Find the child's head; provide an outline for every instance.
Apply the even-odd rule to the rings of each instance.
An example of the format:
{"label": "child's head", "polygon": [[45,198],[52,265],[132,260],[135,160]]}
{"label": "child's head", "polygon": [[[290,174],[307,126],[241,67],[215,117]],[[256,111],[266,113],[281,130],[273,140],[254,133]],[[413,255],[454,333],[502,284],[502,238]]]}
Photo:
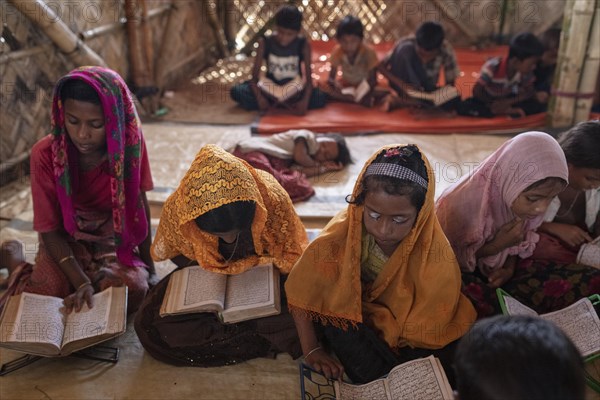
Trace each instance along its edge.
{"label": "child's head", "polygon": [[195,218],[195,222],[199,229],[219,237],[224,241],[228,243],[233,243],[236,239],[239,233],[250,229],[254,218],[256,207],[256,203],[252,201],[235,201],[211,210]]}
{"label": "child's head", "polygon": [[544,215],[551,202],[566,186],[567,182],[561,178],[555,177],[547,177],[532,184],[522,191],[511,204],[511,209],[515,215],[523,220],[530,220]]}
{"label": "child's head", "polygon": [[338,162],[345,166],[352,162],[351,156],[345,139],[342,135],[333,133],[327,134],[320,134],[316,136],[316,140],[320,144],[315,155],[315,160],[320,162],[331,161]]}
{"label": "child's head", "polygon": [[460,341],[456,352],[454,366],[456,373],[458,400],[512,400],[516,399],[541,400],[583,400],[585,388],[583,362],[578,350],[564,333],[553,324],[540,318],[527,316],[497,316],[489,319],[479,320]]}
{"label": "child's head", "polygon": [[363,221],[366,231],[373,236],[376,242],[384,252],[392,252],[411,230],[425,201],[428,184],[427,170],[425,164],[417,147],[413,145],[408,145],[383,149],[365,170],[361,184],[362,190],[355,199],[349,200],[351,203],[364,206]]}
{"label": "child's head", "polygon": [[363,39],[363,25],[359,18],[349,15],[342,19],[342,20],[338,25],[336,32],[336,38],[339,43],[341,48],[346,55],[355,55],[358,50]]}
{"label": "child's head", "polygon": [[541,61],[543,65],[547,66],[556,64],[557,60],[560,41],[561,29],[559,28],[548,28],[542,35],[540,39],[544,49],[544,51],[541,57]]}
{"label": "child's head", "polygon": [[70,139],[80,153],[85,154],[106,151],[105,118],[99,95],[94,88],[82,80],[78,79],[69,79],[60,87],[60,98],[63,105],[64,119],[65,128]]}
{"label": "child's head", "polygon": [[530,74],[535,68],[537,63],[544,52],[544,48],[540,40],[536,36],[528,32],[517,34],[510,42],[509,47],[508,60],[512,62],[516,70],[522,74]]}
{"label": "child's head", "polygon": [[600,151],[600,121],[595,120],[593,121],[581,122],[569,130],[563,133],[559,136],[558,141],[565,154],[569,171],[569,185],[579,190],[585,190],[594,189],[600,187]]}
{"label": "child's head", "polygon": [[442,45],[445,37],[444,31],[441,25],[436,22],[428,21],[420,25],[415,34],[417,47],[416,51],[421,60],[425,63],[429,62],[439,54]]}
{"label": "child's head", "polygon": [[275,15],[276,33],[275,37],[279,44],[284,47],[288,46],[298,35],[301,29],[302,19],[303,17],[301,11],[296,6],[290,5],[284,5],[278,9]]}

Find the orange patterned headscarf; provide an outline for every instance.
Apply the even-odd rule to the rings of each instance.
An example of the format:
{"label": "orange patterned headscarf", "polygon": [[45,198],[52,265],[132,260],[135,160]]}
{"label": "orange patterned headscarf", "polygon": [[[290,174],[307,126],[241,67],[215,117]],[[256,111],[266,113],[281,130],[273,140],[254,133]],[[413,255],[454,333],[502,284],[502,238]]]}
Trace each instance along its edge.
{"label": "orange patterned headscarf", "polygon": [[[289,308],[294,313],[305,315],[314,320],[344,328],[359,323],[364,323],[375,329],[391,348],[407,345],[424,348],[439,348],[461,337],[470,327],[477,315],[470,301],[461,294],[461,276],[457,261],[434,213],[435,179],[427,158],[421,155],[427,169],[428,183],[425,201],[411,230],[387,261],[371,287],[363,292],[361,281],[361,247],[364,205],[351,204],[328,224],[318,238],[311,243],[292,270],[285,285]],[[368,160],[359,176],[352,195],[356,199],[362,191],[362,182],[367,168],[381,151],[398,147],[403,145],[383,147]]]}
{"label": "orange patterned headscarf", "polygon": [[[245,162],[215,145],[207,145],[201,149],[175,192],[169,197],[164,205],[158,229],[151,249],[152,257],[157,261],[168,259],[181,255],[198,262],[204,269],[219,273],[234,274],[243,272],[256,265],[271,262],[286,274],[300,256],[308,242],[305,230],[291,203],[289,196],[274,178],[266,172],[255,169]],[[227,263],[218,250],[218,236],[199,230],[195,220],[198,216],[224,205],[239,201],[253,201],[257,205],[251,229],[256,254]]]}

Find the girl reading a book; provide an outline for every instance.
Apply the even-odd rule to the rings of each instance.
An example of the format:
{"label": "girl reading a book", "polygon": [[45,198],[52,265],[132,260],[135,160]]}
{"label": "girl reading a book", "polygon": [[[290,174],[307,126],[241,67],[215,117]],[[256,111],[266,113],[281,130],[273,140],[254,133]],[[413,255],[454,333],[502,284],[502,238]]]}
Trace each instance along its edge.
{"label": "girl reading a book", "polygon": [[580,123],[560,136],[558,141],[565,154],[569,172],[569,183],[565,190],[553,199],[544,217],[544,221],[539,228],[540,240],[532,257],[533,259],[551,261],[563,263],[575,263],[581,247],[600,235],[600,120]]}
{"label": "girl reading a book", "polygon": [[[109,287],[127,285],[129,293],[128,311],[135,311],[141,303],[155,274],[153,261],[150,255],[150,215],[145,192],[153,188],[147,153],[138,117],[129,90],[120,76],[114,71],[99,67],[82,67],[72,71],[58,81],[54,90],[52,113],[52,132],[34,145],[31,154],[31,184],[33,203],[33,227],[39,234],[39,245],[35,265],[24,262],[12,267],[8,290],[1,300],[2,305],[9,295],[27,292],[62,297],[68,310],[79,311],[84,303],[93,306],[92,295]],[[12,256],[22,254],[17,245]]]}
{"label": "girl reading a book", "polygon": [[[460,291],[461,282],[459,266],[433,212],[435,181],[429,162],[415,145],[394,145],[381,148],[366,163],[348,200],[349,207],[337,215],[308,247],[291,272],[285,286],[290,309],[295,319],[306,363],[329,377],[340,378],[345,371],[354,383],[363,383],[381,377],[398,364],[432,354],[440,358],[449,376],[453,345],[470,327],[476,316],[472,305]],[[331,350],[337,358],[333,358],[327,350]]]}
{"label": "girl reading a book", "polygon": [[438,200],[437,212],[440,223],[453,247],[463,272],[464,292],[473,302],[480,317],[501,313],[494,289],[501,287],[515,298],[541,313],[563,308],[583,297],[596,293],[600,290],[600,278],[598,272],[580,265],[554,263],[541,266],[524,259],[531,256],[539,239],[538,229],[551,202],[567,185],[568,169],[564,153],[555,139],[543,132],[527,132],[510,139],[486,159],[476,168],[444,192]]}
{"label": "girl reading a book", "polygon": [[[283,275],[287,275],[307,244],[306,232],[286,192],[270,174],[252,167],[244,161],[214,145],[207,145],[201,149],[175,192],[169,197],[164,205],[158,229],[151,249],[154,260],[171,259],[180,269],[194,264],[212,272],[231,275],[242,273],[260,264],[273,263]],[[160,317],[160,312],[169,280],[170,274],[150,291],[135,319],[135,328],[142,344],[153,357],[169,364],[206,367],[227,365],[280,352],[287,352],[296,358],[301,352],[293,320],[288,312],[283,297],[281,314],[232,324],[223,324],[214,313],[196,313]]]}

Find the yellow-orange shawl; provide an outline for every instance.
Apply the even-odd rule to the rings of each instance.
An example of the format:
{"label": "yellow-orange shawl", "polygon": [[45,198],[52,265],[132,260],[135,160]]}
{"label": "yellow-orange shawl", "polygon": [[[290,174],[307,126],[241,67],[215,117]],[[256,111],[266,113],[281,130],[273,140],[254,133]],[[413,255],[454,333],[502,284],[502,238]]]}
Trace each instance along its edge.
{"label": "yellow-orange shawl", "polygon": [[[256,170],[248,164],[215,145],[207,145],[201,149],[175,192],[169,197],[164,205],[158,229],[151,248],[152,257],[158,261],[172,258],[181,254],[192,260],[196,260],[205,269],[218,273],[237,274],[245,271],[258,264],[273,262],[282,272],[287,273],[300,256],[308,241],[305,230],[293,207],[288,194],[271,175],[263,171]],[[218,251],[218,237],[200,230],[195,223],[195,218],[211,210],[235,201],[254,201],[257,205],[251,229],[256,254],[227,264]]]}
{"label": "yellow-orange shawl", "polygon": [[[434,213],[435,179],[427,158],[423,157],[428,173],[428,189],[425,202],[411,231],[391,256],[369,290],[363,293],[360,279],[361,239],[363,211],[364,207],[351,204],[326,226],[320,236],[310,244],[291,272],[285,286],[289,307],[292,312],[306,315],[315,320],[345,328],[349,325],[363,322],[375,329],[391,348],[407,345],[423,348],[439,348],[459,338],[469,329],[476,317],[474,308],[467,298],[461,294],[461,275],[457,261]],[[353,190],[353,199],[362,191],[361,184],[366,168],[383,149],[401,146],[395,145],[381,148],[366,163]]]}

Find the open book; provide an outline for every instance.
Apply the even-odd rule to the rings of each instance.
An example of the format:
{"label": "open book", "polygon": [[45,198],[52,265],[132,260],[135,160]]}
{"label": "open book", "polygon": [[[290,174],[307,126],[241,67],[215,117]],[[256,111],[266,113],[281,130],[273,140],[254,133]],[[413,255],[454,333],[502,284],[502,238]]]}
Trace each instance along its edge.
{"label": "open book", "polygon": [[555,324],[568,336],[578,349],[584,358],[594,354],[600,352],[600,321],[592,303],[592,299],[595,303],[600,303],[600,295],[594,295],[589,298],[583,298],[575,303],[563,309],[549,313],[540,315],[530,308],[519,302],[502,289],[497,289],[497,295],[504,314],[513,315],[523,315],[538,316]]}
{"label": "open book", "polygon": [[297,76],[285,84],[280,86],[270,79],[266,77],[261,77],[257,83],[257,86],[264,92],[270,96],[282,102],[296,95],[302,91],[304,87],[304,83],[301,77],[297,75]]}
{"label": "open book", "polygon": [[578,264],[582,264],[600,269],[600,235],[592,241],[581,246],[577,256],[576,261]]}
{"label": "open book", "polygon": [[18,295],[10,297],[5,306],[0,321],[0,346],[31,354],[43,356],[64,356],[107,340],[124,333],[126,329],[127,287],[111,287],[94,295],[94,305],[91,310],[85,304],[80,312],[72,312],[66,316],[64,312],[63,298],[28,293],[24,292]]}
{"label": "open book", "polygon": [[190,313],[205,312],[216,312],[224,323],[233,323],[256,318],[280,314],[280,290],[279,271],[271,264],[266,264],[253,267],[243,273],[236,275],[219,274],[204,270],[199,266],[192,266],[176,271],[171,275],[160,311],[161,316]]}
{"label": "open book", "polygon": [[454,397],[446,376],[438,359],[433,356],[413,360],[394,367],[385,378],[375,380],[366,384],[356,385],[334,381],[336,400],[360,400],[364,399],[375,400],[452,400]]}
{"label": "open book", "polygon": [[427,92],[409,89],[405,91],[411,97],[422,100],[426,100],[432,102],[435,106],[439,106],[443,104],[460,96],[460,94],[455,86],[447,85],[449,86],[444,86],[432,92]]}
{"label": "open book", "polygon": [[345,95],[350,95],[354,97],[354,101],[358,103],[362,100],[365,95],[372,89],[369,84],[366,80],[362,80],[356,87],[350,86],[346,87],[341,90],[341,93]]}

